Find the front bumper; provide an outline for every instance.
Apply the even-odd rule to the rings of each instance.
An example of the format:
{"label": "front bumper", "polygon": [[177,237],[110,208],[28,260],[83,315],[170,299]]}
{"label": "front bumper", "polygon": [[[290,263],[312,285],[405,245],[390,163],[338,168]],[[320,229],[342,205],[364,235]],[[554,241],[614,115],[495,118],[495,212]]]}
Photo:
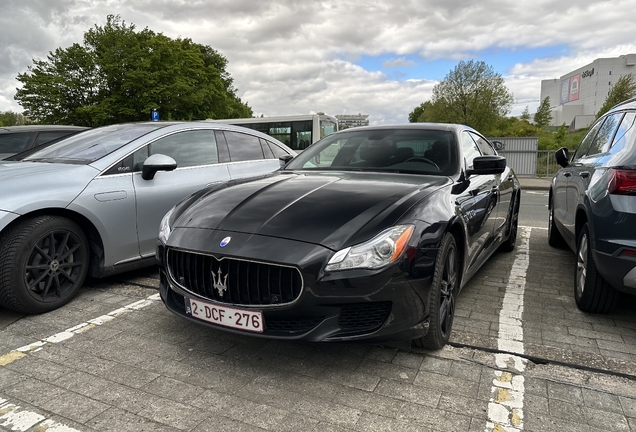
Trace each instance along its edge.
{"label": "front bumper", "polygon": [[[217,259],[223,257],[296,267],[302,275],[303,285],[299,295],[294,301],[279,305],[256,305],[216,302],[221,305],[263,312],[264,333],[255,333],[224,327],[194,318],[186,314],[185,297],[215,303],[215,299],[198,295],[173,279],[166,263],[167,247],[159,242],[157,253],[160,263],[160,295],[166,306],[171,312],[197,323],[230,332],[268,338],[313,341],[346,341],[355,340],[392,341],[409,340],[425,336],[428,329],[428,299],[436,250],[419,251],[411,250],[398,262],[381,270],[352,270],[327,274],[321,269],[334,252],[321,246],[289,240],[236,233],[220,232],[209,230],[188,229],[171,235],[169,247],[184,250],[181,245],[188,245],[188,250],[201,254],[211,255]],[[220,240],[228,236],[232,237],[231,243],[222,250],[219,245]]]}

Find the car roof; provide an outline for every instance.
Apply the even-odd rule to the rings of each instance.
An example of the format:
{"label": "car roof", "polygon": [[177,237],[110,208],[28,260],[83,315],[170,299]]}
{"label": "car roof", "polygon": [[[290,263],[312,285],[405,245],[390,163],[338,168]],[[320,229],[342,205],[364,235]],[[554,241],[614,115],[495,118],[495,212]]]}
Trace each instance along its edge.
{"label": "car roof", "polygon": [[458,133],[464,130],[475,130],[468,126],[460,124],[444,123],[437,123],[419,122],[417,123],[395,124],[391,125],[371,126],[364,126],[345,129],[336,133],[338,134],[363,130],[433,130],[452,131]]}
{"label": "car roof", "polygon": [[628,109],[632,109],[636,108],[636,96],[625,101],[621,102],[610,109],[608,112],[613,112],[619,110]]}
{"label": "car roof", "polygon": [[90,129],[89,127],[77,126],[55,125],[21,125],[19,126],[4,126],[0,127],[0,133],[30,132],[45,131],[68,130],[73,130],[80,131]]}

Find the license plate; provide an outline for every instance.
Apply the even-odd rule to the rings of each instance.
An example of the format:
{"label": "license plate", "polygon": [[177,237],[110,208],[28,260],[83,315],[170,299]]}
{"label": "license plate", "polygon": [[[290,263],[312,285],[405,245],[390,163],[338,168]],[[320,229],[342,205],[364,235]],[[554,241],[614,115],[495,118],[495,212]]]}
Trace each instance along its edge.
{"label": "license plate", "polygon": [[184,297],[185,301],[186,314],[207,322],[227,327],[254,332],[263,333],[263,321],[262,312],[258,312],[232,308]]}

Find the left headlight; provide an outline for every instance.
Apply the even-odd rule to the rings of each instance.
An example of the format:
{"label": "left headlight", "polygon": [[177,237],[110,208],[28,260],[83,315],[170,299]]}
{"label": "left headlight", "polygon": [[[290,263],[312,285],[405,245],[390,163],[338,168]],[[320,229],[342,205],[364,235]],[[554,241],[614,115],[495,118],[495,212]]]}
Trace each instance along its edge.
{"label": "left headlight", "polygon": [[174,206],[172,209],[168,211],[161,221],[160,225],[158,238],[165,244],[167,241],[171,233],[170,220],[175,210]]}
{"label": "left headlight", "polygon": [[382,232],[367,242],[338,251],[329,261],[325,269],[327,271],[332,271],[352,269],[378,269],[396,261],[402,254],[406,247],[411,237],[415,227],[411,225],[397,225]]}

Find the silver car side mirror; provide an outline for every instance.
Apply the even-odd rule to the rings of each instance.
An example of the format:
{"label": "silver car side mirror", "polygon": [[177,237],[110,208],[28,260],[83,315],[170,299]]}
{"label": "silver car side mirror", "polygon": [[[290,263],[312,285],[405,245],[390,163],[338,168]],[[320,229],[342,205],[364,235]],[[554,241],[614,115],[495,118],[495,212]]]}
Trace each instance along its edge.
{"label": "silver car side mirror", "polygon": [[156,172],[161,171],[171,171],[177,168],[177,163],[172,157],[162,154],[153,154],[146,159],[143,164],[142,173],[142,178],[145,180],[150,180],[154,178]]}

